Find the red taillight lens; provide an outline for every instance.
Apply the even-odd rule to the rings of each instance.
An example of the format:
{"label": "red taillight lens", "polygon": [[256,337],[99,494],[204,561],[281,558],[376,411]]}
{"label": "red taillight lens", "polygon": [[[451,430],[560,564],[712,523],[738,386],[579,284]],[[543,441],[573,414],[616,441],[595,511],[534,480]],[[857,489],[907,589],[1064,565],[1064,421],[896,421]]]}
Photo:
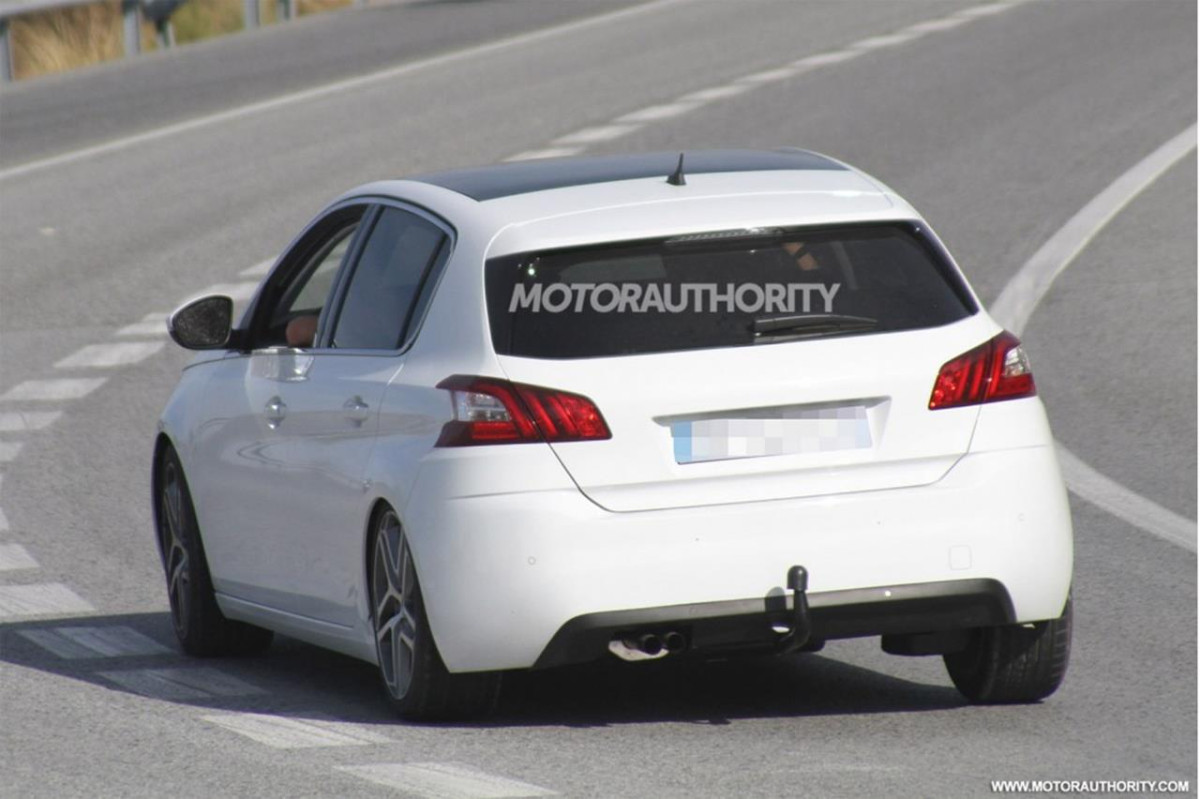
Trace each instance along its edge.
{"label": "red taillight lens", "polygon": [[455,418],[445,424],[436,446],[445,447],[541,441],[553,442],[610,439],[611,434],[599,410],[590,399],[576,394],[492,378],[456,375],[442,381],[437,387],[450,390]]}
{"label": "red taillight lens", "polygon": [[951,360],[940,368],[929,402],[929,409],[948,408],[1032,396],[1037,393],[1028,359],[1017,337],[1006,331],[983,344]]}

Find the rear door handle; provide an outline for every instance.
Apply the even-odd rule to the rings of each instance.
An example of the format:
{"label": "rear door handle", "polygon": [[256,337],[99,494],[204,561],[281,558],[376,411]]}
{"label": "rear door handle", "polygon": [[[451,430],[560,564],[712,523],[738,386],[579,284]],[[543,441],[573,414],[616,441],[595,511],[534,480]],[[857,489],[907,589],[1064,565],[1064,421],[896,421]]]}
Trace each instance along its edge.
{"label": "rear door handle", "polygon": [[287,407],[283,400],[278,396],[273,396],[266,404],[264,410],[264,415],[271,429],[276,429],[286,416]]}
{"label": "rear door handle", "polygon": [[359,396],[357,395],[347,400],[343,405],[343,408],[346,412],[346,417],[357,426],[360,426],[368,419],[370,410],[369,405]]}

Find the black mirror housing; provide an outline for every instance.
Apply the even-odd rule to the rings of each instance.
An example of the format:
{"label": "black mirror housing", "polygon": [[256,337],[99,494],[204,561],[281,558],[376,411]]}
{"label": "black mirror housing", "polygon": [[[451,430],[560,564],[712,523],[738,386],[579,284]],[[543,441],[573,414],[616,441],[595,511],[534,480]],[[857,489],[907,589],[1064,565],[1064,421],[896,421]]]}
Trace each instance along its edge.
{"label": "black mirror housing", "polygon": [[182,347],[193,350],[205,350],[224,349],[229,345],[232,334],[232,319],[234,304],[231,298],[221,295],[212,295],[193,300],[174,311],[167,320],[168,333],[173,340]]}

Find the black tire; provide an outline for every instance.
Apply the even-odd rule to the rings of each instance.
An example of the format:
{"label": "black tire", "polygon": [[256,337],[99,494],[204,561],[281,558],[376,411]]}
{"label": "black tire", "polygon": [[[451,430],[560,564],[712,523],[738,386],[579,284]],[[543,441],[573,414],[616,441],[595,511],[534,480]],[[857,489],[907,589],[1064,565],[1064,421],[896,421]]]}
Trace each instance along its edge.
{"label": "black tire", "polygon": [[155,505],[156,524],[174,628],[182,649],[188,654],[201,657],[257,653],[268,647],[274,635],[271,631],[225,618],[217,605],[191,497],[181,465],[174,450],[168,447],[160,458],[156,480],[157,494]]}
{"label": "black tire", "polygon": [[1057,619],[1032,624],[982,628],[975,631],[967,648],[961,652],[944,655],[944,661],[948,672],[957,689],[972,703],[982,704],[1032,703],[1050,696],[1057,690],[1064,677],[1069,659],[1073,615],[1072,600],[1069,595],[1062,616]]}
{"label": "black tire", "polygon": [[499,694],[500,675],[494,672],[454,674],[448,672],[437,649],[427,617],[414,563],[399,519],[391,509],[385,509],[375,517],[371,537],[370,586],[373,625],[381,675],[388,699],[400,715],[407,719],[425,721],[478,718],[494,710]]}

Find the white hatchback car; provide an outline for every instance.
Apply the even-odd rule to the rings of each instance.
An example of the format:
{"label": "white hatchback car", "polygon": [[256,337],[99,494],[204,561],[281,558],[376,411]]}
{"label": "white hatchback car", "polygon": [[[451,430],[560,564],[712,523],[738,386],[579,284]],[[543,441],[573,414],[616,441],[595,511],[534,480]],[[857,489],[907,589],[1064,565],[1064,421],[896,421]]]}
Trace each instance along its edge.
{"label": "white hatchback car", "polygon": [[236,328],[228,297],[204,297],[174,312],[168,326],[178,344],[199,350],[162,415],[152,468],[156,519],[174,624],[184,650],[199,655],[254,650],[276,631],[379,664],[387,694],[406,718],[433,718],[484,713],[497,696],[500,672],[617,657],[627,661],[817,650],[829,639],[880,635],[888,653],[943,656],[953,683],[972,702],[1028,702],[1052,694],[1065,673],[1071,632],[1072,532],[1068,505],[1045,415],[1021,344],[990,318],[935,235],[911,207],[881,183],[835,160],[801,150],[694,152],[525,162],[368,184],[337,199],[306,228],[276,263]]}

